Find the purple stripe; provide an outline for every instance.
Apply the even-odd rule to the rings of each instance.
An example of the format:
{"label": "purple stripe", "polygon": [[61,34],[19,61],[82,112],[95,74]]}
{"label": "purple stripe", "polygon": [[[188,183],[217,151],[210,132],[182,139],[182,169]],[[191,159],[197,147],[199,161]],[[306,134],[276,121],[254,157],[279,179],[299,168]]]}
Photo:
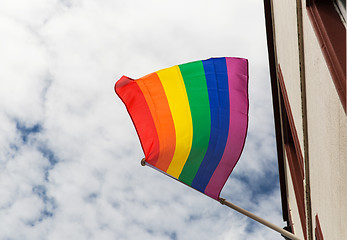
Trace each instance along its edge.
{"label": "purple stripe", "polygon": [[204,192],[207,195],[217,200],[219,199],[219,195],[225,183],[237,162],[240,156],[244,146],[247,131],[248,123],[248,60],[241,58],[230,58],[226,58],[229,85],[230,113],[230,119],[228,136],[226,146],[221,160],[213,174]]}

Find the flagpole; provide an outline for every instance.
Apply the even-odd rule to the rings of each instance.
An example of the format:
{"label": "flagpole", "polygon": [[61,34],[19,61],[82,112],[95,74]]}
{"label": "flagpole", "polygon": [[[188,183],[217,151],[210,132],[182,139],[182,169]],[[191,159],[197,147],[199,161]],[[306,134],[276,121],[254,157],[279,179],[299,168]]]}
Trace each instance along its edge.
{"label": "flagpole", "polygon": [[219,198],[219,202],[223,205],[225,205],[233,209],[246,216],[251,218],[256,221],[276,231],[289,238],[293,240],[301,240],[300,238],[289,232],[265,220],[242,208],[241,208],[234,204],[230,202],[229,202],[223,198]]}
{"label": "flagpole", "polygon": [[[225,205],[233,209],[246,216],[251,218],[256,221],[272,229],[293,240],[302,240],[293,234],[269,222],[251,213],[244,209],[237,206],[223,198],[219,198],[219,202],[223,205]],[[175,178],[174,178],[161,170],[147,163],[145,158],[144,158],[142,159],[141,160],[141,165],[144,166],[149,166],[172,178],[176,180],[179,180]]]}

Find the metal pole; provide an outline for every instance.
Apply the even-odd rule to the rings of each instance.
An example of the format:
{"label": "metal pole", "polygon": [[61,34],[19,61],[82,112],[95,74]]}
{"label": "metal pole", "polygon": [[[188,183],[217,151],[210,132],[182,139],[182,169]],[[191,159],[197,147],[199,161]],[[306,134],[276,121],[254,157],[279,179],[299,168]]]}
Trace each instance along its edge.
{"label": "metal pole", "polygon": [[228,201],[222,198],[220,198],[219,201],[222,205],[225,205],[241,213],[266,226],[276,231],[289,238],[293,240],[302,240],[293,234],[273,224],[251,213],[244,209],[239,207]]}
{"label": "metal pole", "polygon": [[[239,207],[230,202],[229,202],[223,198],[219,198],[219,202],[223,205],[225,205],[235,210],[244,215],[249,217],[258,222],[272,229],[293,240],[302,240],[293,234],[269,222],[251,213],[246,210]],[[144,166],[148,165],[149,166],[156,169],[165,174],[173,178],[173,177],[162,171],[156,168],[151,165],[146,163],[145,159],[144,157],[141,161],[141,165]]]}

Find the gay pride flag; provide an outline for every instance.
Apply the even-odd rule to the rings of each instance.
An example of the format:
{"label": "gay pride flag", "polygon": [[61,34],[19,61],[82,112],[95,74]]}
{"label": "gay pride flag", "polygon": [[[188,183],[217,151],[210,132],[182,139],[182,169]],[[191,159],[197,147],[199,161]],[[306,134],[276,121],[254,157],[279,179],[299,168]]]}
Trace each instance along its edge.
{"label": "gay pride flag", "polygon": [[125,105],[131,117],[139,137],[145,156],[146,163],[162,171],[180,181],[217,200],[219,199],[220,192],[238,160],[244,147],[248,123],[248,60],[241,58],[223,57],[225,58],[215,58],[187,63],[160,70],[135,80],[124,76],[115,84],[115,90]]}

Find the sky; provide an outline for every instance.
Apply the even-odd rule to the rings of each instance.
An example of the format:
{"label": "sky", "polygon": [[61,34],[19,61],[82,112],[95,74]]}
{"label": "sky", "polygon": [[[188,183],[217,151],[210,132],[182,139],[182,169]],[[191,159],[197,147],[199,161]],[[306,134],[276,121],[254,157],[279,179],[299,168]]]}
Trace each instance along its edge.
{"label": "sky", "polygon": [[136,79],[154,71],[191,61],[222,56],[242,57],[249,59],[249,98],[250,102],[248,135],[243,153],[222,191],[220,196],[283,228],[276,154],[263,5],[259,0],[172,1],[156,0],[139,1],[101,0],[2,0],[0,10],[0,231],[0,239],[58,239],[184,240],[199,239],[235,240],[248,239],[283,239],[280,234],[263,226],[208,197],[181,184],[148,167],[142,167],[140,163],[143,153],[134,128],[125,108],[114,92],[114,84],[123,75]]}

